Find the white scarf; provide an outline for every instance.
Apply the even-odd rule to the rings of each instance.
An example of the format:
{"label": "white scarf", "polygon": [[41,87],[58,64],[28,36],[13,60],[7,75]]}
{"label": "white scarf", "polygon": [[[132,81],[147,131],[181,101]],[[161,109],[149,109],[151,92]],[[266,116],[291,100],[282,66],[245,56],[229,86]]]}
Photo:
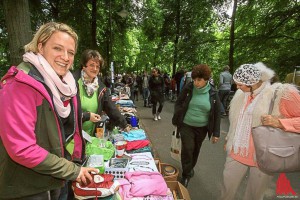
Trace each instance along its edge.
{"label": "white scarf", "polygon": [[252,124],[252,114],[256,104],[259,99],[264,92],[264,89],[269,87],[270,83],[267,81],[262,83],[260,87],[253,91],[253,95],[255,96],[254,100],[248,105],[246,109],[244,109],[248,99],[251,94],[250,92],[246,92],[244,97],[243,104],[239,113],[237,124],[234,137],[233,140],[233,150],[234,154],[238,154],[242,156],[247,156],[248,154],[249,144]]}
{"label": "white scarf", "polygon": [[77,89],[75,80],[70,71],[69,70],[63,78],[63,80],[59,77],[51,66],[44,57],[40,54],[35,54],[32,52],[28,52],[23,55],[23,59],[25,62],[29,62],[33,64],[41,74],[43,77],[46,84],[50,89],[53,95],[55,107],[59,115],[60,116],[64,118],[68,117],[70,113],[71,109],[70,104],[69,104],[65,107],[63,103],[63,101],[65,101],[71,99],[71,97],[75,96],[77,92]]}
{"label": "white scarf", "polygon": [[88,96],[92,96],[94,93],[94,92],[98,90],[99,86],[98,82],[98,78],[97,76],[92,80],[94,81],[90,81],[89,77],[88,76],[83,69],[82,71],[81,69],[81,78],[85,89]]}

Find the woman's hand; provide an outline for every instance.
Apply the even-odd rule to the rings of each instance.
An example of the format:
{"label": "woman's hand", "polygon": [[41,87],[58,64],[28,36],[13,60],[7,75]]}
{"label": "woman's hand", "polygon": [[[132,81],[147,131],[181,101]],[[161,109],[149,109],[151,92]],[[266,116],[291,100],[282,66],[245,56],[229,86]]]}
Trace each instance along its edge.
{"label": "woman's hand", "polygon": [[261,119],[262,125],[271,126],[277,128],[283,129],[284,128],[280,121],[279,122],[279,118],[271,115],[262,115]]}
{"label": "woman's hand", "polygon": [[212,143],[214,144],[218,142],[219,141],[219,137],[212,137]]}
{"label": "woman's hand", "polygon": [[90,112],[90,121],[93,122],[99,122],[101,119],[100,115]]}
{"label": "woman's hand", "polygon": [[99,173],[99,169],[88,167],[81,167],[80,172],[77,178],[76,179],[77,182],[81,185],[87,185],[89,179],[89,182],[92,182],[92,177],[90,173],[93,172],[97,173],[97,174]]}

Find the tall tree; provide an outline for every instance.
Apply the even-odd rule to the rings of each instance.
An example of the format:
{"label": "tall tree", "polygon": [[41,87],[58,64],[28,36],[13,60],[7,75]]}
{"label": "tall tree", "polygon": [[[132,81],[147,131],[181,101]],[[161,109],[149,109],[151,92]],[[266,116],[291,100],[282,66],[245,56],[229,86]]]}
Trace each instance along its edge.
{"label": "tall tree", "polygon": [[22,60],[22,56],[24,52],[23,47],[26,44],[30,41],[32,37],[32,33],[30,21],[30,17],[28,0],[3,0],[4,11],[7,30],[8,34],[9,44],[9,60],[11,64],[15,65],[19,64]]}
{"label": "tall tree", "polygon": [[231,73],[233,73],[234,57],[234,47],[235,31],[235,20],[237,5],[237,1],[239,0],[234,0],[233,5],[231,20],[230,35],[230,41],[229,58],[229,65]]}
{"label": "tall tree", "polygon": [[99,48],[98,47],[97,42],[97,2],[96,0],[92,0],[92,5],[91,22],[91,44],[92,42],[91,47],[95,49]]}
{"label": "tall tree", "polygon": [[181,0],[176,0],[176,4],[175,11],[176,15],[175,16],[175,32],[174,45],[173,62],[172,69],[172,73],[174,76],[176,72],[176,68],[178,61],[178,44],[180,35],[181,15]]}

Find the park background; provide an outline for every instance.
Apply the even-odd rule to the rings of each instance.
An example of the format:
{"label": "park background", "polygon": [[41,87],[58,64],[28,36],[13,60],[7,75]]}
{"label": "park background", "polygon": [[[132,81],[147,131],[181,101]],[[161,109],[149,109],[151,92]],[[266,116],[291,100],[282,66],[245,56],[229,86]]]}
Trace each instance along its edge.
{"label": "park background", "polygon": [[188,70],[200,63],[207,63],[213,70],[214,81],[218,82],[218,76],[224,66],[229,64],[231,73],[241,64],[261,61],[275,70],[282,82],[287,74],[293,72],[295,66],[300,65],[300,4],[299,0],[165,0],[15,0],[1,0],[0,13],[0,76],[1,78],[10,66],[19,64],[24,53],[23,46],[31,40],[34,33],[43,23],[50,21],[64,22],[74,28],[79,37],[79,44],[74,66],[75,70],[79,65],[80,53],[87,48],[97,49],[105,59],[106,67],[101,70],[104,75],[109,74],[110,62],[114,61],[115,73],[120,74],[133,72],[138,73],[156,66],[166,73],[173,74],[182,66]]}

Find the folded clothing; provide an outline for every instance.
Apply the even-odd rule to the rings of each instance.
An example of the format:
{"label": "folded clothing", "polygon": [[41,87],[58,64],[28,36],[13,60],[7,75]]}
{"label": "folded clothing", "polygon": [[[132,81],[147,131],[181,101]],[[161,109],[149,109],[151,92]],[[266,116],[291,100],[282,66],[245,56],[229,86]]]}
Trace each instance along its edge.
{"label": "folded clothing", "polygon": [[150,141],[148,140],[136,140],[134,141],[127,141],[126,150],[126,151],[139,149],[149,145],[150,143]]}
{"label": "folded clothing", "polygon": [[134,129],[136,130],[131,130],[128,132],[122,132],[123,135],[125,140],[128,141],[142,140],[146,139],[146,135],[143,129]]}
{"label": "folded clothing", "polygon": [[119,182],[120,186],[119,191],[120,194],[124,200],[129,200],[134,198],[132,197],[144,197],[150,195],[168,196],[167,195],[167,193],[168,189],[165,181],[161,174],[158,172],[149,172],[138,171],[134,172],[126,172],[125,175],[125,179],[119,179],[115,181]]}

